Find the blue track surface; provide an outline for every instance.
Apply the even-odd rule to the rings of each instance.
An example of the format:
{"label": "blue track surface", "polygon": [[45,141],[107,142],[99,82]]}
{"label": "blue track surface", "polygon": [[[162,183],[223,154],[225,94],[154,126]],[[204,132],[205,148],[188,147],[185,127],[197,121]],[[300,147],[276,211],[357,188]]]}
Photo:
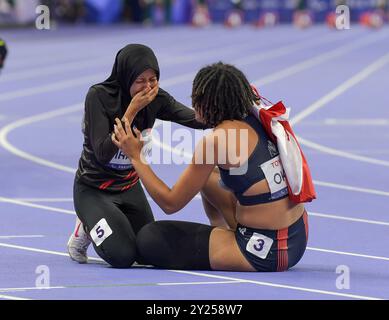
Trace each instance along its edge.
{"label": "blue track surface", "polygon": [[[389,60],[389,28],[373,31],[355,26],[350,30],[334,32],[320,25],[303,31],[286,26],[261,31],[247,27],[228,31],[218,26],[200,30],[184,27],[153,29],[118,26],[106,28],[88,27],[62,28],[55,31],[17,30],[2,31],[0,35],[9,42],[9,59],[0,79],[0,212],[2,220],[0,227],[0,299],[312,299],[389,299],[389,183],[389,110],[388,106]],[[190,104],[191,81],[200,67],[220,60],[235,64],[243,70],[251,81],[256,83],[264,95],[272,100],[282,99],[292,110],[291,116],[295,131],[299,135],[316,183],[318,199],[308,206],[310,230],[308,249],[298,265],[284,273],[182,272],[141,268],[115,270],[100,262],[93,261],[87,265],[72,263],[66,253],[66,243],[75,221],[72,200],[72,183],[82,144],[81,125],[83,100],[90,85],[104,79],[109,75],[116,51],[128,43],[143,43],[151,46],[159,59],[161,70],[161,86],[183,103]],[[207,223],[200,200],[195,199],[174,218]],[[173,165],[154,165],[155,172],[171,186],[185,166]],[[36,287],[36,268],[43,265],[50,268],[50,288],[43,290]],[[350,289],[338,289],[336,268],[343,265],[350,269]],[[156,219],[168,219],[159,208],[151,201]],[[88,254],[97,257],[91,248]]]}

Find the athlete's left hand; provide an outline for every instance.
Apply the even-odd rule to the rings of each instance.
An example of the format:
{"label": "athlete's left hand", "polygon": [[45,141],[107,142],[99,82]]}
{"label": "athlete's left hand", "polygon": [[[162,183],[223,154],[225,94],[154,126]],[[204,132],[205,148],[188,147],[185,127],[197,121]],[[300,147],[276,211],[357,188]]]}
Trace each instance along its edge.
{"label": "athlete's left hand", "polygon": [[132,132],[130,124],[126,117],[124,121],[125,127],[124,129],[122,123],[117,117],[115,120],[116,124],[114,127],[114,132],[111,137],[113,143],[126,154],[127,157],[133,160],[141,159],[141,155],[142,149],[144,144],[142,140],[142,135],[140,131],[135,128],[133,129],[134,133]]}

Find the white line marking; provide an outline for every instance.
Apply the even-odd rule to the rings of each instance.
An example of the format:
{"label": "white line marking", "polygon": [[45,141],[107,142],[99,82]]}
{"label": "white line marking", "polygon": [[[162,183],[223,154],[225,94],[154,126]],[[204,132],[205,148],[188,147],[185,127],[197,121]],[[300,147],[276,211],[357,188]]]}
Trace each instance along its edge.
{"label": "white line marking", "polygon": [[[17,128],[36,122],[46,120],[54,117],[61,116],[71,113],[80,111],[83,107],[82,104],[76,104],[53,111],[44,113],[21,119],[5,126],[0,131],[0,145],[13,154],[26,160],[62,171],[74,174],[77,170],[71,167],[65,166],[30,154],[17,148],[7,141],[7,137],[9,133]],[[358,188],[339,184],[320,181],[315,180],[314,183],[322,186],[352,191],[376,194],[378,195],[389,196],[389,192],[364,188]],[[162,149],[169,151],[188,158],[193,156],[190,154],[174,148],[159,141],[153,137],[153,142]],[[161,125],[162,121],[158,121],[154,127]],[[308,141],[300,137],[298,141]],[[382,160],[376,160],[380,162]]]}
{"label": "white line marking", "polygon": [[[290,120],[292,126],[300,122],[314,112],[320,109],[339,96],[368,77],[375,72],[379,70],[387,64],[389,63],[389,54],[387,54],[368,66],[346,81],[305,109]],[[300,143],[314,149],[337,156],[378,165],[389,166],[389,161],[382,160],[361,156],[327,147],[302,138],[298,137]]]}
{"label": "white line marking", "polygon": [[[80,60],[69,62],[64,62],[59,65],[55,65],[44,67],[33,68],[26,71],[18,71],[6,74],[6,77],[0,78],[0,84],[5,83],[10,81],[30,79],[30,78],[46,76],[56,74],[63,72],[68,72],[72,70],[78,70],[90,67],[101,67],[101,65],[107,65],[111,66],[111,58],[107,57],[100,57],[84,60]],[[186,53],[179,56],[170,56],[166,58],[161,58],[159,63],[165,67],[191,62],[203,59],[209,59],[220,54],[220,48],[216,49],[212,49],[203,51],[199,53],[190,54]],[[241,52],[246,49],[257,45],[246,41],[239,44],[233,43],[235,44],[223,47],[223,51],[230,53]],[[333,42],[338,39],[332,39]],[[297,48],[298,45],[294,44]],[[305,40],[301,42],[307,42]]]}
{"label": "white line marking", "polygon": [[241,67],[249,65],[270,59],[278,58],[292,53],[320,45],[337,41],[342,40],[342,38],[335,37],[335,38],[331,35],[324,37],[319,37],[315,36],[293,44],[280,47],[267,51],[262,52],[260,49],[258,53],[248,56],[242,57],[232,61],[231,63],[235,65],[239,65]]}
{"label": "white line marking", "polygon": [[[382,38],[386,37],[386,34],[381,34],[377,37],[365,38],[350,45],[345,45],[336,49],[313,58],[302,63],[298,63],[288,68],[275,73],[267,77],[263,78],[263,82],[254,82],[259,84],[268,83],[284,78],[308,68],[344,54],[360,47],[379,40]],[[100,73],[83,77],[76,79],[66,80],[47,85],[14,91],[0,94],[0,101],[8,101],[17,98],[64,89],[76,86],[85,85],[98,82],[98,79],[107,76],[104,74]],[[179,76],[178,77],[183,81],[188,81],[193,79],[193,73],[192,72]],[[167,87],[168,85],[176,84],[175,81],[161,81],[161,87]],[[267,59],[274,58],[271,54]],[[217,49],[218,52],[223,49]]]}
{"label": "white line marking", "polygon": [[0,101],[8,101],[16,98],[20,98],[29,96],[34,95],[41,94],[53,91],[57,91],[78,86],[90,84],[97,83],[99,79],[103,78],[107,75],[104,73],[96,74],[63,81],[58,82],[47,85],[18,90],[0,94]]}
{"label": "white line marking", "polygon": [[58,164],[30,154],[17,148],[7,141],[7,136],[9,133],[17,128],[36,122],[50,119],[54,117],[62,116],[70,113],[77,112],[83,109],[83,104],[76,104],[70,106],[53,111],[47,112],[18,120],[1,128],[0,133],[0,145],[13,154],[17,156],[35,163],[52,168],[74,174],[76,171],[76,169]]}
{"label": "white line marking", "polygon": [[389,258],[387,257],[378,256],[368,255],[361,254],[348,252],[340,251],[325,249],[311,247],[307,247],[307,250],[322,252],[327,253],[337,254],[341,255],[352,256],[362,258],[366,258],[370,259],[377,260],[389,261]]}
{"label": "white line marking", "polygon": [[[0,292],[4,293],[5,292],[12,292],[35,291],[47,290],[66,289],[89,288],[99,288],[103,287],[108,288],[108,287],[113,288],[118,287],[135,286],[138,284],[112,284],[100,285],[102,284],[94,285],[77,285],[61,286],[39,287],[26,287],[4,288],[0,288]],[[200,282],[175,282],[153,283],[150,285],[163,286],[167,286],[190,285],[206,285],[229,284],[240,283],[243,281],[238,281],[232,280],[234,281],[210,281],[204,282],[206,281]]]}
{"label": "white line marking", "polygon": [[[388,257],[375,256],[356,253],[326,249],[311,247],[307,247],[307,250],[319,251],[328,253],[332,253],[342,255],[353,256],[377,260],[389,261]],[[22,246],[13,245],[4,243],[0,243],[0,247],[6,247],[18,249],[31,251],[44,253],[55,254],[64,256],[68,256],[68,254],[63,253],[54,251],[42,250],[28,247]],[[89,258],[92,260],[99,261],[103,261],[102,259],[96,258]]]}
{"label": "white line marking", "polygon": [[331,51],[327,52],[304,61],[293,65],[287,68],[274,73],[266,77],[256,80],[253,82],[256,86],[263,87],[263,86],[285,78],[300,72],[304,70],[321,64],[332,59],[339,57],[354,50],[375,42],[382,39],[387,37],[389,35],[386,33],[377,37],[363,38],[359,41],[354,42],[351,44],[347,44]]}
{"label": "white line marking", "polygon": [[[195,272],[179,270],[165,270],[171,272],[178,273],[187,274],[211,278],[221,279],[236,282],[257,284],[258,285],[272,287],[288,289],[292,290],[308,292],[329,295],[346,297],[350,298],[372,300],[381,300],[380,298],[340,293],[337,292],[320,290],[294,286],[278,284],[273,283],[269,282],[263,282],[230,277]],[[61,252],[59,252],[39,249],[27,247],[17,246],[0,243],[0,247],[12,248],[30,251],[34,252],[51,254],[56,255],[63,256],[67,256],[69,255]],[[329,252],[333,251],[327,250],[316,250],[318,251]]]}
{"label": "white line marking", "polygon": [[[45,93],[69,88],[76,86],[85,85],[94,83],[98,82],[98,79],[106,77],[107,74],[99,73],[82,77],[75,79],[66,80],[42,86],[34,87],[26,89],[17,90],[5,93],[0,93],[0,101],[8,101],[17,98],[25,97],[33,95]],[[191,81],[196,73],[191,72],[185,74],[161,81],[161,87],[168,87],[175,84],[187,81]],[[184,60],[188,61],[193,60],[196,55],[195,54],[185,58]],[[234,43],[235,52],[242,49]],[[220,49],[213,49],[214,52],[220,53]],[[177,61],[184,59],[177,58]],[[251,45],[249,42],[248,44],[250,47]],[[174,62],[169,64],[176,64]],[[272,58],[271,56],[268,58]]]}
{"label": "white line marking", "polygon": [[[335,188],[338,189],[351,191],[358,192],[374,194],[382,196],[389,196],[389,192],[373,189],[366,188],[362,188],[346,185],[334,183],[320,181],[318,180],[314,180],[314,184],[319,185],[325,187]],[[181,150],[176,148],[172,148],[171,146],[164,143],[160,141],[153,136],[153,143],[157,146],[164,150],[169,151],[180,156],[187,157],[185,158],[190,159],[192,158],[192,154],[190,154]],[[302,141],[306,141],[306,140],[299,137],[299,142]],[[158,122],[158,124],[156,126],[160,124]]]}
{"label": "white line marking", "polygon": [[14,200],[25,202],[30,202],[35,203],[44,202],[48,203],[53,202],[53,203],[62,202],[73,202],[73,198],[11,198]]}
{"label": "white line marking", "polygon": [[18,200],[11,199],[2,197],[0,197],[0,203],[3,202],[10,203],[23,206],[46,210],[63,213],[73,215],[75,215],[75,212],[73,210],[69,210],[53,207],[35,204],[22,201]]}
{"label": "white line marking", "polygon": [[54,286],[52,287],[28,287],[10,288],[0,288],[0,292],[13,292],[26,291],[30,291],[39,290],[37,291],[43,290],[60,289],[64,289],[67,287],[61,286]]}
{"label": "white line marking", "polygon": [[381,221],[364,219],[347,217],[345,216],[334,215],[319,213],[310,211],[309,214],[309,216],[320,217],[330,219],[342,220],[347,221],[357,222],[371,224],[381,225],[385,226],[389,226],[389,222],[385,222]]}
{"label": "white line marking", "polygon": [[245,280],[237,278],[203,273],[189,271],[177,270],[168,270],[172,272],[179,273],[193,275],[204,277],[220,279],[240,281],[244,283],[250,283],[258,285],[272,287],[281,288],[299,291],[329,295],[338,296],[357,299],[370,300],[382,300],[384,299],[373,297],[365,296],[349,294],[341,293],[337,292],[320,290],[294,286],[278,284],[273,283],[269,282],[256,281],[252,280]]}
{"label": "white line marking", "polygon": [[[69,257],[69,254],[67,253],[60,252],[56,251],[39,249],[30,247],[15,245],[8,244],[4,243],[0,243],[0,247],[2,247],[16,249],[34,252],[38,253],[42,253],[54,255]],[[100,258],[90,257],[88,257],[88,260],[102,262],[104,262],[105,261]]]}
{"label": "white line marking", "polygon": [[[17,156],[23,158],[41,165],[47,166],[56,169],[75,174],[76,169],[49,161],[32,155],[17,148],[10,144],[7,140],[7,136],[9,132],[19,127],[38,121],[46,120],[54,117],[78,111],[82,108],[82,104],[77,104],[69,107],[62,108],[58,110],[37,115],[19,120],[6,126],[1,129],[0,134],[0,143],[4,148]],[[164,149],[172,150],[172,152],[178,153],[182,156],[182,152],[171,148],[171,147],[157,141],[153,139],[155,143]],[[344,186],[339,185],[332,183],[326,183],[325,182],[326,186],[344,188]],[[369,43],[369,41],[377,41],[376,37],[368,40],[368,42],[364,41],[361,43]],[[300,121],[297,115],[294,119],[298,120],[290,120],[296,122]],[[336,50],[342,51],[345,47],[342,47]],[[184,156],[190,157],[193,155],[185,154]],[[169,79],[172,81],[171,85],[175,80],[173,79]],[[291,74],[287,74],[283,76],[287,76]],[[347,187],[350,189],[351,187]],[[359,191],[362,189],[358,189]],[[346,46],[348,48],[350,47]]]}
{"label": "white line marking", "polygon": [[314,180],[314,184],[324,187],[334,188],[344,190],[350,191],[357,192],[372,194],[383,196],[389,196],[389,192],[385,191],[377,190],[376,189],[362,188],[339,184],[326,182],[322,181]]}
{"label": "white line marking", "polygon": [[301,137],[302,136],[298,136],[298,140],[301,144],[321,152],[333,155],[358,161],[372,164],[385,166],[388,167],[389,165],[389,161],[382,160],[364,156],[354,154],[349,152],[343,151],[325,146],[311,141]]}
{"label": "white line marking", "polygon": [[361,119],[343,119],[329,118],[324,120],[324,125],[333,126],[338,126],[336,125],[343,126],[385,126],[389,125],[389,119],[377,118],[379,119],[367,119],[369,118]]}
{"label": "white line marking", "polygon": [[216,281],[200,282],[186,282],[168,283],[157,283],[157,285],[162,286],[167,286],[186,285],[200,285],[219,284],[226,284],[241,283],[246,281],[234,280],[230,280],[232,281],[220,281],[214,282]]}
{"label": "white line marking", "polygon": [[[366,219],[355,218],[343,216],[328,214],[313,212],[309,211],[310,216],[341,220],[356,222],[371,224],[381,225],[385,226],[389,226],[389,222]],[[44,206],[32,206],[31,203],[26,203],[29,201],[25,199],[14,199],[4,198],[0,197],[0,202],[6,202],[15,204],[23,206],[32,207],[39,209],[41,209],[74,215],[76,215],[75,211],[70,210],[66,210],[54,207]],[[200,201],[201,197],[199,194],[193,198]],[[149,201],[155,201],[151,197],[147,197]],[[70,198],[66,198],[69,202],[74,200]],[[40,202],[40,199],[34,199],[38,202]],[[46,202],[47,199],[42,199]]]}
{"label": "white line marking", "polygon": [[43,235],[10,235],[6,236],[0,236],[0,239],[6,239],[23,238],[42,238],[46,236]]}
{"label": "white line marking", "polygon": [[365,68],[349,79],[321,98],[311,105],[306,108],[290,120],[291,125],[294,125],[302,121],[302,120],[321,108],[326,105],[337,97],[341,95],[345,92],[365,79],[375,72],[379,70],[386,65],[389,61],[389,54],[386,54],[376,61]]}
{"label": "white line marking", "polygon": [[27,300],[25,301],[29,300],[33,300],[31,299],[18,297],[6,295],[0,295],[0,299],[13,300],[20,300],[22,301]]}

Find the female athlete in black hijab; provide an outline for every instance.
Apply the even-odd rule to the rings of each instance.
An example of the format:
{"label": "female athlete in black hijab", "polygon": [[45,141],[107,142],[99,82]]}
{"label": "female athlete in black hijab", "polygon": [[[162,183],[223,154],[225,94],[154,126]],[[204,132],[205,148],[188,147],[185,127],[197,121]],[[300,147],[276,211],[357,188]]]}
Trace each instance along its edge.
{"label": "female athlete in black hijab", "polygon": [[7,55],[7,47],[5,41],[0,38],[0,70],[2,69]]}
{"label": "female athlete in black hijab", "polygon": [[70,238],[68,244],[68,251],[72,259],[80,263],[87,263],[86,251],[92,239],[97,254],[113,267],[122,268],[130,267],[136,259],[136,250],[135,241],[137,232],[147,223],[154,221],[152,212],[136,173],[130,161],[112,141],[111,136],[114,130],[115,118],[126,119],[140,130],[152,128],[156,119],[171,121],[193,128],[204,129],[204,125],[196,121],[194,112],[177,101],[158,85],[160,74],[157,60],[152,50],[144,45],[131,44],[119,51],[116,57],[111,76],[106,81],[92,86],[86,96],[83,126],[84,139],[83,148],[74,184],[74,205],[78,218],[75,231]]}

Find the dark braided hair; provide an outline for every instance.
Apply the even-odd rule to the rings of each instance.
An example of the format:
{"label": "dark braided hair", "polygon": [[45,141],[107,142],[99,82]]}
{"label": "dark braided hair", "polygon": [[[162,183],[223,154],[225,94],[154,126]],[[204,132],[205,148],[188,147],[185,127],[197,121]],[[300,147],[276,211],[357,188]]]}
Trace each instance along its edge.
{"label": "dark braided hair", "polygon": [[203,68],[198,72],[193,82],[192,97],[192,104],[194,108],[200,115],[203,121],[211,127],[215,127],[225,120],[242,120],[249,114],[251,106],[259,99],[254,93],[245,75],[238,69],[231,65],[219,62]]}

